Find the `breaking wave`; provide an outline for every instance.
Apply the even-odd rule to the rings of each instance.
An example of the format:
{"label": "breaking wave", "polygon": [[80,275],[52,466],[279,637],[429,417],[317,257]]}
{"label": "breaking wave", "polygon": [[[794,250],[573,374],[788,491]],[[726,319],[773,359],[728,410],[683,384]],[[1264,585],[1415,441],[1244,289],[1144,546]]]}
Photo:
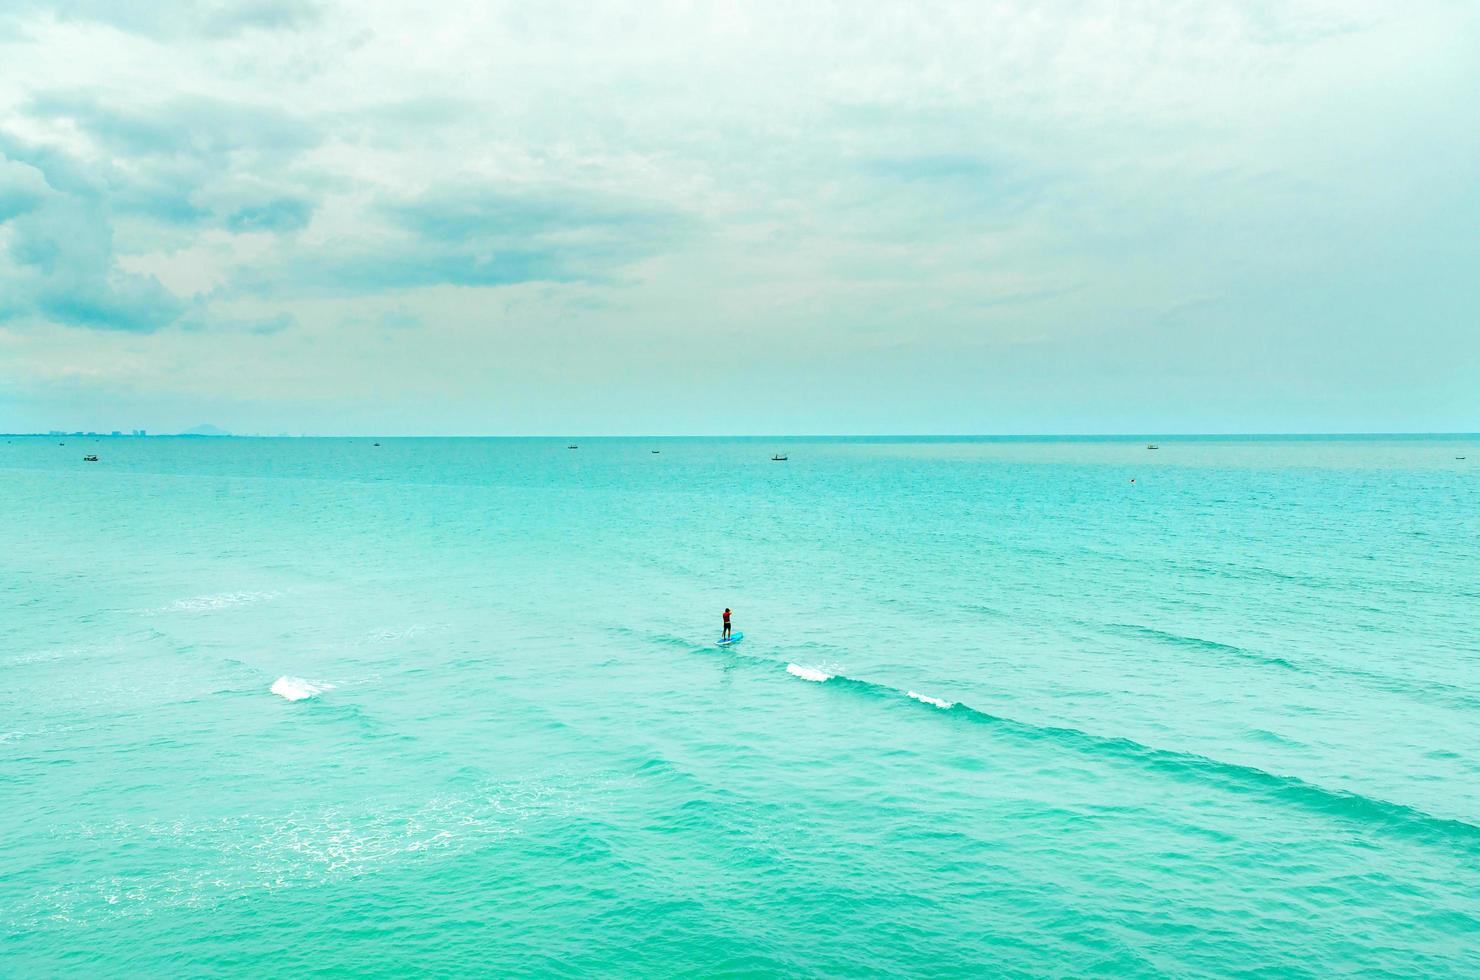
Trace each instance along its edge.
{"label": "breaking wave", "polygon": [[1407,805],[1344,790],[1328,788],[1296,777],[1269,772],[1250,765],[1226,762],[1187,751],[1157,748],[1125,737],[1093,734],[1079,729],[1028,722],[993,714],[959,702],[951,702],[883,684],[787,663],[786,672],[809,681],[829,681],[828,687],[878,699],[910,699],[933,707],[943,716],[982,725],[1022,740],[1055,743],[1068,750],[1134,765],[1176,778],[1243,794],[1256,793],[1277,801],[1359,823],[1369,828],[1462,844],[1466,850],[1480,855],[1480,826],[1460,819],[1441,817]]}
{"label": "breaking wave", "polygon": [[236,605],[272,600],[281,596],[280,592],[237,591],[231,592],[199,596],[181,599],[159,610],[164,612],[205,611],[220,609]]}
{"label": "breaking wave", "polygon": [[281,676],[271,685],[270,692],[291,701],[297,701],[312,698],[327,690],[332,689],[333,685],[322,682],[311,682],[298,677]]}

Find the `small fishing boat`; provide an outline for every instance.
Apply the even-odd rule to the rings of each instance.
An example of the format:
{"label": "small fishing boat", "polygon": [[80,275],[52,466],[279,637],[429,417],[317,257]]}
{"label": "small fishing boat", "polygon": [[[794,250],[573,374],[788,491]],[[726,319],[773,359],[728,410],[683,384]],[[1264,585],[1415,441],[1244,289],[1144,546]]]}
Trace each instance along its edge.
{"label": "small fishing boat", "polygon": [[579,448],[578,445],[572,444],[567,447],[570,450],[576,450]]}
{"label": "small fishing boat", "polygon": [[772,461],[787,461],[788,457],[789,456],[776,454],[771,457]]}
{"label": "small fishing boat", "polygon": [[86,455],[83,457],[84,461],[98,461],[99,457],[96,455]]}
{"label": "small fishing boat", "polygon": [[1149,450],[1156,450],[1160,447],[1154,444],[1148,444],[1146,448]]}

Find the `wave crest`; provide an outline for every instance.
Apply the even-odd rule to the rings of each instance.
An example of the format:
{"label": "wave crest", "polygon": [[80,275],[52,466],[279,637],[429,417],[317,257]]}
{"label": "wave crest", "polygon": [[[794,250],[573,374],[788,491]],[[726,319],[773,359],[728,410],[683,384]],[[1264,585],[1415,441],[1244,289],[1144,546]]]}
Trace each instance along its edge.
{"label": "wave crest", "polygon": [[332,689],[333,685],[322,682],[312,682],[299,678],[284,675],[278,678],[270,687],[270,692],[291,701],[297,701],[315,697],[326,690]]}

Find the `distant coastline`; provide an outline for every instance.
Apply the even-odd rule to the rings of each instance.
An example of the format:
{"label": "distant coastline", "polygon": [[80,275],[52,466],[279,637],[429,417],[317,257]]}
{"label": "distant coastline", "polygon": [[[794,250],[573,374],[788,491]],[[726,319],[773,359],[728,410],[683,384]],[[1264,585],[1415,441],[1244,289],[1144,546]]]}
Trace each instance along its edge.
{"label": "distant coastline", "polygon": [[23,432],[0,433],[0,435],[8,438],[25,437],[123,438],[146,438],[157,437],[226,438],[235,437],[232,433],[212,425],[201,425],[185,431],[173,433],[150,433],[144,429],[100,431],[82,430],[50,430],[46,432]]}

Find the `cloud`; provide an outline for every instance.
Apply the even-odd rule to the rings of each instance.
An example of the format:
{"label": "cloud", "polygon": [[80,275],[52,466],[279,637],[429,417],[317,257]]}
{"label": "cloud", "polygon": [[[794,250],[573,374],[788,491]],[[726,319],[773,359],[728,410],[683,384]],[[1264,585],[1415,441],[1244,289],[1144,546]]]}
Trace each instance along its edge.
{"label": "cloud", "polygon": [[111,227],[100,216],[96,201],[36,186],[39,171],[0,157],[0,173],[7,183],[0,185],[0,199],[16,197],[4,193],[6,184],[17,184],[30,193],[3,226],[7,231],[6,261],[0,264],[0,287],[6,294],[0,318],[13,319],[29,315],[69,325],[130,331],[153,331],[174,321],[185,306],[153,277],[119,270],[113,251]]}
{"label": "cloud", "polygon": [[379,208],[393,224],[412,235],[421,254],[443,267],[446,282],[508,281],[506,273],[525,278],[575,279],[599,276],[609,270],[675,246],[697,232],[697,220],[671,209],[607,197],[578,188],[521,192],[488,186],[449,188],[413,200],[387,203]]}
{"label": "cloud", "polygon": [[0,152],[35,167],[56,190],[96,202],[110,215],[134,216],[167,225],[188,226],[223,224],[236,230],[296,230],[304,225],[313,206],[299,195],[274,193],[257,174],[285,175],[295,160],[318,143],[321,135],[310,122],[275,109],[218,99],[184,98],[144,105],[113,105],[87,93],[35,94],[25,108],[30,128],[66,126],[85,139],[68,146],[22,139],[0,126]]}
{"label": "cloud", "polygon": [[133,332],[151,332],[173,323],[184,309],[184,303],[168,291],[154,277],[113,274],[76,280],[65,277],[51,277],[44,288],[38,291],[35,299],[36,311],[48,319],[69,325]]}
{"label": "cloud", "polygon": [[[691,238],[699,224],[676,208],[573,185],[550,185],[536,190],[517,182],[466,181],[437,186],[417,196],[390,193],[367,180],[332,182],[295,164],[322,142],[321,125],[310,117],[243,102],[188,96],[147,103],[108,101],[98,94],[74,89],[37,92],[24,104],[28,119],[53,127],[62,122],[83,141],[26,141],[0,128],[0,148],[25,168],[3,185],[0,198],[12,210],[33,209],[42,189],[52,202],[48,215],[25,224],[11,244],[11,319],[24,312],[59,322],[102,329],[151,330],[176,322],[187,307],[192,311],[181,326],[205,330],[214,319],[201,304],[243,295],[371,294],[441,285],[487,288],[530,282],[610,281],[619,270]],[[130,243],[154,242],[162,260],[212,226],[234,234],[292,235],[304,232],[322,207],[324,189],[358,196],[352,235],[330,228],[328,237],[281,248],[232,269],[226,282],[196,300],[171,294],[148,269],[150,261],[130,257],[132,273],[121,270],[113,248],[121,223],[128,223]],[[431,125],[454,121],[459,103],[434,99]],[[378,101],[365,109],[373,119],[409,112],[402,103]],[[224,314],[215,318],[222,330],[241,330],[239,322]],[[54,231],[61,214],[72,227],[67,235]]]}
{"label": "cloud", "polygon": [[322,14],[320,6],[310,0],[235,0],[198,8],[198,22],[202,33],[212,36],[231,36],[248,30],[271,31],[284,31],[307,27],[317,22]]}
{"label": "cloud", "polygon": [[658,208],[648,209],[600,198],[577,189],[560,192],[510,192],[495,187],[451,187],[411,201],[383,204],[382,211],[398,224],[423,237],[442,241],[507,240],[521,241],[572,232],[620,233],[636,229],[652,232],[676,227],[677,217]]}
{"label": "cloud", "polygon": [[500,286],[533,281],[560,281],[574,278],[561,255],[548,250],[469,251],[453,248],[415,250],[395,247],[381,251],[329,256],[320,264],[303,266],[302,272],[315,286],[336,290],[369,291],[402,289],[438,285],[475,286]]}
{"label": "cloud", "polygon": [[106,101],[99,94],[75,91],[49,91],[32,96],[25,113],[39,119],[69,121],[106,153],[139,161],[174,156],[217,166],[233,156],[245,157],[241,162],[257,165],[279,163],[317,144],[322,136],[309,121],[274,106],[199,96],[185,96],[141,105]]}
{"label": "cloud", "polygon": [[[114,104],[86,92],[34,94],[26,104],[22,125],[34,131],[69,133],[66,140],[23,139],[0,125],[0,221],[10,221],[0,260],[0,285],[7,293],[2,312],[8,321],[27,318],[104,330],[153,331],[176,322],[192,301],[168,290],[155,274],[121,267],[120,259],[150,247],[170,249],[190,244],[203,228],[218,227],[233,233],[293,234],[308,226],[315,205],[303,194],[284,191],[292,161],[319,142],[314,126],[286,113],[248,103],[188,96],[147,104]],[[193,326],[209,319],[196,311]]]}
{"label": "cloud", "polygon": [[191,37],[228,38],[252,31],[286,31],[312,26],[322,16],[320,5],[310,0],[179,0],[154,0],[148,3],[120,3],[107,0],[18,0],[10,11],[12,16],[43,12],[63,21],[104,24],[122,31],[158,39]]}
{"label": "cloud", "polygon": [[943,154],[937,155],[887,157],[867,161],[862,168],[865,173],[881,177],[909,181],[961,181],[978,182],[993,179],[999,175],[1001,169],[976,156]]}
{"label": "cloud", "polygon": [[[146,344],[187,364],[220,345],[248,345],[261,366],[221,377],[255,396],[256,386],[354,389],[358,369],[389,404],[399,381],[386,370],[385,350],[395,348],[397,365],[437,362],[428,384],[477,404],[497,385],[466,354],[472,336],[486,339],[483,360],[511,364],[569,363],[550,356],[556,339],[578,348],[604,378],[630,374],[634,399],[683,376],[684,353],[724,345],[737,371],[776,378],[794,365],[847,354],[859,374],[897,383],[874,351],[913,349],[920,384],[900,382],[900,419],[939,390],[980,407],[999,367],[1005,393],[1026,339],[1066,354],[1063,376],[1094,390],[1095,355],[1171,309],[1189,377],[1231,351],[1254,365],[1278,335],[1281,343],[1354,348],[1342,332],[1374,309],[1409,308],[1414,349],[1472,364],[1474,302],[1421,276],[1450,269],[1457,282],[1476,251],[1463,224],[1476,210],[1480,137],[1463,120],[1476,85],[1474,5],[1417,0],[1400,8],[1373,0],[1171,1],[1156,12],[1117,2],[823,2],[799,9],[777,0],[736,5],[479,3],[419,7],[331,2],[14,0],[0,13],[0,316],[8,334],[69,344],[146,345],[140,337],[61,329],[153,331]],[[1249,401],[1282,396],[1245,373]],[[1295,293],[1332,297],[1317,313]],[[1220,314],[1187,302],[1219,297]]]}
{"label": "cloud", "polygon": [[38,169],[0,156],[0,224],[34,209],[44,200],[49,191],[45,178]]}
{"label": "cloud", "polygon": [[261,336],[268,336],[290,329],[299,323],[297,316],[288,311],[254,316],[241,315],[213,310],[203,304],[181,318],[179,324],[182,329],[192,331],[209,331],[217,333],[237,333]]}
{"label": "cloud", "polygon": [[611,197],[583,188],[531,190],[464,184],[414,198],[395,198],[370,205],[361,215],[362,233],[282,247],[274,252],[273,260],[240,272],[234,291],[249,294],[282,291],[298,296],[371,294],[434,286],[495,287],[534,282],[613,282],[632,264],[694,242],[702,224],[679,211]]}
{"label": "cloud", "polygon": [[282,233],[300,230],[308,225],[312,212],[312,204],[301,199],[281,198],[261,204],[247,206],[239,209],[227,217],[225,223],[227,228],[234,232],[257,232],[266,231]]}
{"label": "cloud", "polygon": [[60,148],[22,139],[0,127],[0,155],[6,156],[15,164],[22,165],[39,174],[44,185],[60,192],[93,197],[99,196],[100,190],[88,167],[70,153]]}

